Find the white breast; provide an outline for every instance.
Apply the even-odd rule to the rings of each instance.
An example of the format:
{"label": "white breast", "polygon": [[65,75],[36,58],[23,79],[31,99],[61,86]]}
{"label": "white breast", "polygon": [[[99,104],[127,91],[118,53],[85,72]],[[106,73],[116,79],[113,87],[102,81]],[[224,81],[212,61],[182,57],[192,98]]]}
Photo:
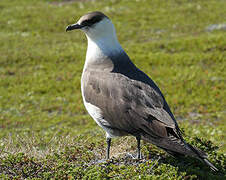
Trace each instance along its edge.
{"label": "white breast", "polygon": [[109,128],[110,124],[103,118],[103,115],[102,110],[98,107],[92,104],[87,102],[85,99],[83,91],[83,85],[81,88],[83,101],[84,103],[84,105],[90,116],[94,119],[96,123],[106,131],[106,136],[110,138],[112,138],[116,136],[117,136],[118,133],[114,133],[113,130],[106,127],[107,125]]}

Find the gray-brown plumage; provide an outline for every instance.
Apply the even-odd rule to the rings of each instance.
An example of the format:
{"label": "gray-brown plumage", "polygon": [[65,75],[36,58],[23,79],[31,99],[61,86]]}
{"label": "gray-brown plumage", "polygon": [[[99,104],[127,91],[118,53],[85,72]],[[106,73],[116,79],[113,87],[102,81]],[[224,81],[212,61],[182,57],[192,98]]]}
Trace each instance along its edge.
{"label": "gray-brown plumage", "polygon": [[207,155],[198,149],[186,143],[183,138],[177,123],[163,95],[155,83],[144,73],[135,66],[129,58],[118,42],[114,27],[109,18],[100,12],[93,12],[82,16],[79,21],[75,24],[68,26],[66,30],[80,29],[86,34],[88,41],[88,45],[85,64],[81,80],[83,101],[88,112],[93,118],[106,132],[108,148],[107,149],[107,159],[109,157],[111,138],[117,136],[132,135],[136,137],[138,145],[138,158],[140,158],[140,139],[150,142],[163,149],[170,154],[175,156],[180,155],[186,155],[198,158],[210,166],[214,170],[218,170],[207,159]]}

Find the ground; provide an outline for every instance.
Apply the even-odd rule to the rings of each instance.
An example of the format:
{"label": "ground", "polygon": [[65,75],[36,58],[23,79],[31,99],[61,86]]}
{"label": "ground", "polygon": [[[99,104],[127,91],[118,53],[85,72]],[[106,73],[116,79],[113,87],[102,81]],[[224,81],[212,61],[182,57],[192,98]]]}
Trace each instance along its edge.
{"label": "ground", "polygon": [[[226,159],[225,133],[226,129],[226,29],[225,14],[226,4],[224,0],[187,0],[183,1],[173,0],[166,1],[144,0],[133,1],[129,0],[44,0],[5,0],[0,2],[0,131],[0,179],[19,179],[23,178],[46,179],[52,178],[57,179],[146,179],[225,179]],[[83,105],[80,90],[80,79],[85,57],[87,43],[84,35],[81,31],[65,32],[66,26],[77,21],[80,16],[88,12],[100,10],[110,17],[115,25],[119,41],[134,63],[154,80],[158,84],[177,119],[187,141],[208,153],[210,161],[220,170],[219,174],[213,172],[197,160],[190,158],[175,159],[153,145],[142,141],[142,153],[143,159],[139,161],[131,158],[136,152],[136,142],[134,137],[126,137],[113,139],[111,155],[111,160],[104,162],[106,145],[104,131],[99,127],[95,123],[87,113]]]}

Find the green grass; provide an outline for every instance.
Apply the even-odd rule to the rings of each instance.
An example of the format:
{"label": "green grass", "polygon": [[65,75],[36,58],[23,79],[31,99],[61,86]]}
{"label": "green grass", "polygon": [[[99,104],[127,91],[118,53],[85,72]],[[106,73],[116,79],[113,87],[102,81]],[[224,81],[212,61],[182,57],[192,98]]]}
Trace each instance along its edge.
{"label": "green grass", "polygon": [[[67,179],[80,178],[89,179],[188,179],[224,179],[226,167],[226,95],[226,41],[225,30],[219,30],[207,31],[207,27],[214,24],[225,24],[226,4],[224,0],[209,0],[187,1],[171,0],[167,1],[143,0],[136,1],[128,0],[71,1],[37,0],[2,0],[0,4],[0,164],[0,178],[7,179],[31,178],[42,179]],[[120,42],[135,64],[152,78],[160,87],[177,119],[187,141],[208,153],[211,161],[220,169],[221,173],[214,173],[198,161],[190,158],[176,159],[171,157],[151,144],[142,143],[142,152],[144,159],[139,162],[126,156],[126,152],[133,154],[136,150],[136,143],[134,137],[124,137],[113,140],[111,155],[112,160],[103,162],[98,161],[105,157],[105,135],[103,130],[99,128],[87,113],[83,105],[80,90],[80,79],[85,57],[87,43],[84,35],[80,32],[65,33],[66,25],[76,22],[81,15],[94,10],[101,10],[110,17],[115,25]]]}

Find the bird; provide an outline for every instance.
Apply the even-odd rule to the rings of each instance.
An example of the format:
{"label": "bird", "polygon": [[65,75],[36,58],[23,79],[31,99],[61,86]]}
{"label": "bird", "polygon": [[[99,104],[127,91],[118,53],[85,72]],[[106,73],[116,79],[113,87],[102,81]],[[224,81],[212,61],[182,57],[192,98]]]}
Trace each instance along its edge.
{"label": "bird", "polygon": [[83,69],[81,80],[81,92],[84,105],[90,116],[94,119],[97,124],[105,130],[107,147],[106,150],[106,158],[110,159],[110,148],[112,138],[124,136],[135,136],[137,143],[137,158],[141,159],[141,146],[140,141],[143,140],[153,144],[162,149],[171,155],[176,157],[185,156],[190,156],[199,159],[207,165],[214,171],[219,171],[208,159],[207,154],[199,149],[187,143],[182,136],[182,134],[177,122],[162,92],[152,79],[137,67],[131,60],[118,41],[115,28],[110,18],[100,11],[90,12],[82,16],[77,22],[66,27],[66,31],[70,31],[78,29],[84,32],[88,41],[85,63]]}

